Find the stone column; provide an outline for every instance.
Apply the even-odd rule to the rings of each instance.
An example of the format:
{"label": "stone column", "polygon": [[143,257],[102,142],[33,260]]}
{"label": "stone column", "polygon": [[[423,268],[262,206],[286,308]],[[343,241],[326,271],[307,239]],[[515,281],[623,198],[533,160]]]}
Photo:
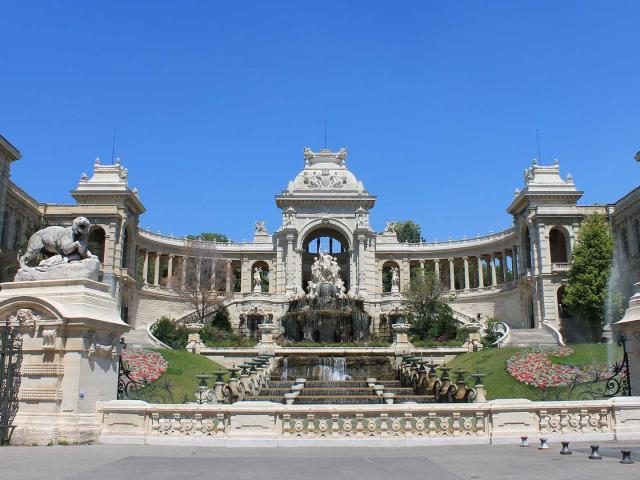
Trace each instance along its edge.
{"label": "stone column", "polygon": [[169,288],[173,288],[172,276],[173,274],[173,261],[174,255],[169,255],[168,260],[168,270],[167,287]]}
{"label": "stone column", "polygon": [[434,273],[437,280],[441,279],[440,278],[440,268],[439,259],[434,259]]}
{"label": "stone column", "polygon": [[491,257],[491,285],[494,286],[497,284],[497,277],[495,263],[495,256],[492,252],[490,259]]}
{"label": "stone column", "polygon": [[506,260],[508,255],[506,250],[504,250],[502,254],[502,267],[503,279],[503,283],[506,284],[508,280],[507,269],[507,264]]}
{"label": "stone column", "polygon": [[452,258],[448,258],[449,265],[450,283],[450,289],[451,291],[455,291],[455,272],[454,259]]}
{"label": "stone column", "polygon": [[484,285],[484,275],[482,261],[482,256],[478,254],[477,259],[477,265],[478,283],[478,287],[483,289]]}
{"label": "stone column", "polygon": [[425,275],[425,264],[424,260],[420,260],[419,263],[419,273],[422,279]]}
{"label": "stone column", "polygon": [[156,251],[155,260],[154,281],[154,285],[157,286],[159,285],[160,271],[160,253]]}
{"label": "stone column", "polygon": [[225,291],[228,293],[232,291],[231,284],[231,272],[232,274],[231,262],[230,260],[226,260],[225,277]]}
{"label": "stone column", "polygon": [[184,289],[186,284],[186,280],[188,261],[188,257],[184,256],[182,257],[181,268],[181,276],[180,289]]}
{"label": "stone column", "polygon": [[293,284],[294,279],[293,270],[293,242],[294,238],[293,234],[288,234],[287,237],[286,267],[286,290],[289,291],[293,290],[294,285]]}
{"label": "stone column", "polygon": [[470,286],[469,275],[469,270],[468,257],[464,255],[463,259],[464,269],[464,288],[465,290],[469,290]]}
{"label": "stone column", "polygon": [[365,279],[364,267],[365,243],[365,239],[361,238],[358,241],[358,292],[362,292],[366,290]]}
{"label": "stone column", "polygon": [[149,254],[148,250],[145,250],[145,254],[143,266],[143,282],[144,284],[148,284],[148,270],[149,258]]}
{"label": "stone column", "polygon": [[513,275],[512,275],[514,280],[517,280],[519,275],[518,258],[518,252],[517,247],[515,244],[512,248],[512,263]]}

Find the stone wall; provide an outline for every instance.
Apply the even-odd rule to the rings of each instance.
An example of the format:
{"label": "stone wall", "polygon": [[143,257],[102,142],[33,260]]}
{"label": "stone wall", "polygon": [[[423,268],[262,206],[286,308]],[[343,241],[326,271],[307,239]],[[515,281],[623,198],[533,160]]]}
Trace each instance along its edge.
{"label": "stone wall", "polygon": [[379,446],[383,445],[394,446],[460,444],[519,443],[523,434],[535,441],[541,435],[552,441],[636,440],[640,439],[640,397],[620,397],[607,400],[564,402],[533,402],[526,400],[503,400],[474,404],[428,404],[325,406],[283,405],[266,402],[246,402],[230,405],[154,405],[139,401],[116,401],[100,403],[98,409],[102,429],[99,440],[103,443],[133,444],[259,446]]}
{"label": "stone wall", "polygon": [[183,302],[175,295],[165,290],[155,289],[155,292],[148,288],[146,289],[138,289],[130,305],[130,322],[133,328],[138,329],[144,329],[149,325],[155,323],[161,316],[167,316],[173,319],[177,319],[190,312]]}
{"label": "stone wall", "polygon": [[477,313],[481,313],[484,318],[489,317],[495,317],[506,323],[512,328],[526,328],[523,320],[524,316],[522,308],[521,292],[518,288],[514,288],[504,291],[499,291],[492,294],[488,294],[459,296],[452,304],[453,309],[475,319]]}

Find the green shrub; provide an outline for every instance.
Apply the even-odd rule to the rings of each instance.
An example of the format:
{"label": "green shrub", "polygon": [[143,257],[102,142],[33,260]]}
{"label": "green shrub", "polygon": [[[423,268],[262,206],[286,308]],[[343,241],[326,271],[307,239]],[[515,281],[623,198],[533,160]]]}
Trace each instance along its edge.
{"label": "green shrub", "polygon": [[170,318],[163,316],[151,327],[151,333],[159,340],[174,349],[181,349],[185,348],[188,342],[188,337],[189,331],[184,327],[176,327],[175,323]]}
{"label": "green shrub", "polygon": [[230,318],[228,310],[225,306],[220,306],[212,316],[211,325],[216,328],[227,331],[231,331],[231,327]]}

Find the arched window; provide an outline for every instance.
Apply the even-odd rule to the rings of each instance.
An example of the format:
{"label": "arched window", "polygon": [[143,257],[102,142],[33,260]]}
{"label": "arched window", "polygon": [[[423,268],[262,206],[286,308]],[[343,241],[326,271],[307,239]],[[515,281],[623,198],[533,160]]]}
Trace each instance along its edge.
{"label": "arched window", "polygon": [[550,232],[549,239],[549,243],[551,255],[551,263],[564,263],[568,262],[568,257],[566,237],[564,233],[558,228],[553,228]]}
{"label": "arched window", "polygon": [[99,226],[93,226],[89,234],[88,243],[88,247],[90,252],[98,257],[101,263],[104,263],[105,243],[106,236],[105,232],[103,228]]}

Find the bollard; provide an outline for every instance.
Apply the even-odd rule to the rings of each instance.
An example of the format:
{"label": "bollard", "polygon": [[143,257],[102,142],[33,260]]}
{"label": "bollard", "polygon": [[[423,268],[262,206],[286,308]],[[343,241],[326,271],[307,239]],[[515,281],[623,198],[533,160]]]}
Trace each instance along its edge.
{"label": "bollard", "polygon": [[528,437],[526,436],[522,436],[521,439],[521,444],[518,446],[523,447],[530,447],[530,445],[528,441]]}
{"label": "bollard", "polygon": [[626,464],[633,464],[634,462],[631,458],[631,451],[629,450],[621,450],[622,458],[621,462],[619,463]]}
{"label": "bollard", "polygon": [[590,447],[592,451],[588,458],[592,460],[601,460],[602,458],[598,451],[599,449],[599,445],[591,445]]}
{"label": "bollard", "polygon": [[538,450],[542,450],[549,449],[549,447],[547,443],[547,439],[545,438],[540,438],[540,445],[538,448]]}
{"label": "bollard", "polygon": [[563,441],[560,443],[562,444],[562,448],[560,452],[561,455],[572,455],[572,452],[569,448],[569,442]]}

